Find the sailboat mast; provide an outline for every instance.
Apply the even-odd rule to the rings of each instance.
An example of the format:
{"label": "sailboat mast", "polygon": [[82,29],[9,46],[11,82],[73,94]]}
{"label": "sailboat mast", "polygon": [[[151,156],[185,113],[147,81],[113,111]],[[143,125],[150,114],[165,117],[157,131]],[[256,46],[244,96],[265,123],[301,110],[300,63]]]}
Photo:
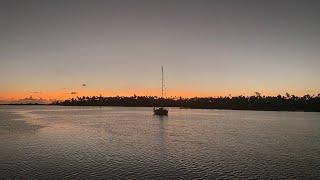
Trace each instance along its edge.
{"label": "sailboat mast", "polygon": [[162,93],[161,97],[163,98],[164,92],[163,94],[164,90],[164,76],[163,65],[161,71],[162,69]]}

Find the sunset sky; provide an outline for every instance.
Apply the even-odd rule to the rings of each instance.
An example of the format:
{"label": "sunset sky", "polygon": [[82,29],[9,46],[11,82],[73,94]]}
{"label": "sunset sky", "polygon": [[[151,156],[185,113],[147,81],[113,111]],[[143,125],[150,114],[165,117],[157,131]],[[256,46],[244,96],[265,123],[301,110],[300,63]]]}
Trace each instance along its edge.
{"label": "sunset sky", "polygon": [[0,102],[12,101],[28,97],[48,99],[62,99],[86,95],[114,96],[119,95],[160,95],[161,86],[161,65],[165,67],[166,96],[189,96],[252,95],[257,91],[265,95],[274,95],[287,93],[299,95],[320,93],[320,1],[276,1],[268,0],[264,1],[224,0],[219,1],[187,0],[182,1],[150,0],[79,1],[44,1],[12,1],[0,1]]}

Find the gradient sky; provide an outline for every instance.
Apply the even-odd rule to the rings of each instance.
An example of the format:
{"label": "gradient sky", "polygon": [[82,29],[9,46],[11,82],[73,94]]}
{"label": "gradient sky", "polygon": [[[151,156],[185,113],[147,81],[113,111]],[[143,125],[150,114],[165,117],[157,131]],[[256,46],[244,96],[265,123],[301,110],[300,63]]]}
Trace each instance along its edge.
{"label": "gradient sky", "polygon": [[160,95],[160,74],[161,65],[165,66],[166,90],[168,96],[191,96],[250,95],[257,91],[267,95],[283,94],[287,92],[298,95],[319,93],[320,85],[320,1],[289,1],[279,0],[253,1],[235,0],[207,1],[199,0],[187,1],[162,0],[156,1],[151,0],[139,1],[132,0],[96,1],[44,1],[19,1],[9,0],[0,2],[0,100],[12,100],[30,96],[49,99],[66,98],[83,95]]}

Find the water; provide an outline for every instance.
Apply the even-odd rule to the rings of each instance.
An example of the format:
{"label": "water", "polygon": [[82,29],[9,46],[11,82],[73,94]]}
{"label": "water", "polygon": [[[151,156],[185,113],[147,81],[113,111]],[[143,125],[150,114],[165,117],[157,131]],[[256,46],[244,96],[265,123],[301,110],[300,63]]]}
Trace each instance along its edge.
{"label": "water", "polygon": [[169,117],[160,118],[152,115],[152,108],[110,107],[72,107],[50,106],[0,106],[0,179],[180,179],[259,179],[263,178],[284,179],[320,179],[320,113],[292,112],[270,112],[248,111],[212,110],[169,109]]}

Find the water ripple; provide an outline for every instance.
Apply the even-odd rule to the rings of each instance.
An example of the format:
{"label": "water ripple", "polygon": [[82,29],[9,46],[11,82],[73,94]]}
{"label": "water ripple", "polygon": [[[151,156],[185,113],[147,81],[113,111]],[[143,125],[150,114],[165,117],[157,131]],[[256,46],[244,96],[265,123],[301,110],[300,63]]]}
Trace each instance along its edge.
{"label": "water ripple", "polygon": [[[152,108],[108,107],[104,108],[86,107],[54,107],[40,106],[26,107],[21,106],[8,109],[0,109],[0,131],[4,132],[0,136],[0,179],[320,179],[320,169],[320,113],[292,113],[240,111],[194,110],[170,109],[170,116],[163,119],[152,116]],[[41,125],[40,129],[28,134],[29,130],[25,125],[24,133],[18,132],[22,125],[13,123],[17,117],[31,126]],[[5,134],[4,128],[10,127],[11,135]]]}

